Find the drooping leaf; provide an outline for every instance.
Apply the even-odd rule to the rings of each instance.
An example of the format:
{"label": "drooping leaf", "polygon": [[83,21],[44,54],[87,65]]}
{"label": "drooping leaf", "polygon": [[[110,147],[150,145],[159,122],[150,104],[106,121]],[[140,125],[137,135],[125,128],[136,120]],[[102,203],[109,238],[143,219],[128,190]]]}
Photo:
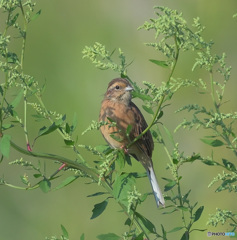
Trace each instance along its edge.
{"label": "drooping leaf", "polygon": [[217,147],[225,145],[224,144],[221,140],[215,139],[209,139],[203,138],[205,139],[201,139],[201,141],[208,145],[212,146],[213,147]]}
{"label": "drooping leaf", "polygon": [[39,186],[41,190],[45,193],[49,192],[51,188],[51,182],[47,179],[42,179],[44,180],[40,181]]}
{"label": "drooping leaf", "polygon": [[91,218],[92,219],[96,218],[97,217],[103,213],[106,208],[108,204],[108,199],[105,200],[100,203],[96,204],[95,204],[93,209],[92,212],[93,212]]}
{"label": "drooping leaf", "polygon": [[198,221],[201,216],[202,213],[204,209],[204,206],[202,206],[198,208],[194,214],[194,222]]}
{"label": "drooping leaf", "polygon": [[149,233],[156,233],[156,229],[153,223],[143,216],[137,212],[135,212],[135,214],[139,221],[147,231]]}
{"label": "drooping leaf", "polygon": [[172,180],[174,181],[171,181],[167,184],[165,185],[164,190],[165,192],[170,190],[176,185],[176,181]]}
{"label": "drooping leaf", "polygon": [[5,157],[9,158],[10,152],[10,144],[11,136],[6,134],[4,134],[2,138],[0,140],[0,151],[4,157]]}
{"label": "drooping leaf", "polygon": [[109,233],[107,234],[102,234],[97,236],[98,239],[101,240],[121,240],[122,238],[117,235],[113,233]]}
{"label": "drooping leaf", "polygon": [[142,105],[143,108],[146,112],[150,114],[154,114],[154,111],[152,110],[153,109],[144,105]]}
{"label": "drooping leaf", "polygon": [[168,68],[169,66],[167,62],[168,61],[163,61],[159,60],[149,59],[149,61],[159,66],[164,68]]}

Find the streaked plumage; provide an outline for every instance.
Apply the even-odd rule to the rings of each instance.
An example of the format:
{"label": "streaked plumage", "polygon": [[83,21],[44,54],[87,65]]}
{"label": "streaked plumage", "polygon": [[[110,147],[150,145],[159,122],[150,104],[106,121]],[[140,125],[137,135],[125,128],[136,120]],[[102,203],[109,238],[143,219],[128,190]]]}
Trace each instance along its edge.
{"label": "streaked plumage", "polygon": [[[105,139],[112,148],[121,148],[126,147],[129,143],[143,132],[147,128],[147,124],[142,114],[138,108],[131,100],[131,92],[133,89],[127,80],[120,78],[112,80],[109,84],[102,103],[101,108],[99,119],[101,121],[108,121],[108,123],[110,119],[116,122],[116,126],[111,127],[109,124],[101,127],[101,132]],[[154,148],[154,143],[150,131],[145,134],[137,141],[127,149],[128,153],[129,154],[142,163],[147,172],[147,174],[151,183],[154,195],[156,200],[157,206],[160,204],[164,206],[165,202],[162,194],[158,184],[156,178],[153,168],[152,159],[152,152]],[[131,130],[128,138],[126,132],[129,125],[131,126]]]}

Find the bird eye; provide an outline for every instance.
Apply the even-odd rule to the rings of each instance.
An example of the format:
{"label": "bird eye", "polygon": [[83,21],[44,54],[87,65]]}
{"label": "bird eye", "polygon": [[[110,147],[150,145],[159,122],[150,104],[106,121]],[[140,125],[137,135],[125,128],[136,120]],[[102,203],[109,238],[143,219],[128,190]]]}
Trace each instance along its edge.
{"label": "bird eye", "polygon": [[118,89],[121,87],[118,85],[117,84],[115,88]]}

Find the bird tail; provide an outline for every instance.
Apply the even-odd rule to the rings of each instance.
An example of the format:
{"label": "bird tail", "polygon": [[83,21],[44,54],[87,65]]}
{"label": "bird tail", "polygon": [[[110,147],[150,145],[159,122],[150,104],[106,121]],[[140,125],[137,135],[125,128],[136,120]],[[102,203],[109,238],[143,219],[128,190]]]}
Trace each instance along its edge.
{"label": "bird tail", "polygon": [[165,207],[165,201],[159,186],[156,178],[155,173],[152,166],[147,169],[147,174],[149,178],[153,191],[153,195],[154,194],[157,205],[158,208],[160,204],[164,207]]}

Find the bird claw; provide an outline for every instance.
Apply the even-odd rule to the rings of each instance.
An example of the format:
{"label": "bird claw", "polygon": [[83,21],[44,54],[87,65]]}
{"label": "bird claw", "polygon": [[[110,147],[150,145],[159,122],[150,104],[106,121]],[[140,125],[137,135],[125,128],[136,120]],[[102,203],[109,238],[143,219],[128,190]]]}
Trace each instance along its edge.
{"label": "bird claw", "polygon": [[120,148],[125,152],[123,153],[128,154],[128,150],[125,145],[122,145]]}

